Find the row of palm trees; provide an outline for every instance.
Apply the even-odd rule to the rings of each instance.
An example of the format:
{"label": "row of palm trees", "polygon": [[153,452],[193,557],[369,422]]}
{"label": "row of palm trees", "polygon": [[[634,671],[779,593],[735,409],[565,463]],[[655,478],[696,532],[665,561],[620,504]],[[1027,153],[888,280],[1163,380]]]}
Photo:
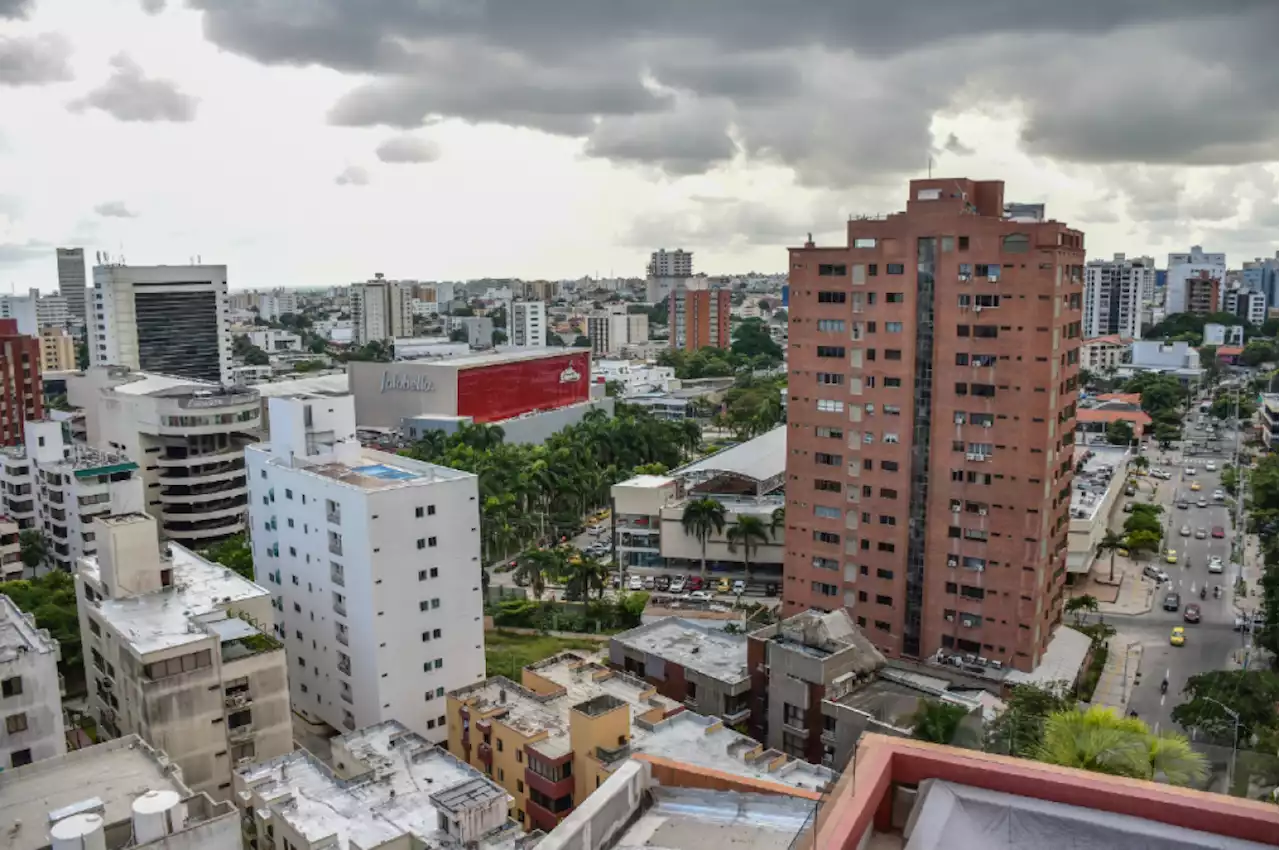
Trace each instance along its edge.
{"label": "row of palm trees", "polygon": [[580,422],[552,435],[543,445],[507,444],[501,427],[485,424],[465,425],[455,433],[431,432],[404,453],[408,456],[476,474],[479,480],[483,560],[488,564],[540,541],[553,541],[576,530],[584,516],[608,504],[611,485],[630,477],[636,468],[658,463],[669,470],[694,457],[701,442],[701,430],[695,421],[660,421],[642,409],[619,404],[614,418],[597,409],[587,413]]}
{"label": "row of palm trees", "polygon": [[701,549],[700,575],[705,579],[707,572],[707,544],[712,534],[725,534],[729,552],[736,552],[741,547],[746,578],[750,580],[751,559],[761,546],[778,540],[778,531],[785,527],[785,507],[774,508],[768,525],[760,517],[748,514],[740,514],[726,532],[727,521],[725,505],[710,496],[690,500],[685,506],[681,519],[683,530],[697,540]]}

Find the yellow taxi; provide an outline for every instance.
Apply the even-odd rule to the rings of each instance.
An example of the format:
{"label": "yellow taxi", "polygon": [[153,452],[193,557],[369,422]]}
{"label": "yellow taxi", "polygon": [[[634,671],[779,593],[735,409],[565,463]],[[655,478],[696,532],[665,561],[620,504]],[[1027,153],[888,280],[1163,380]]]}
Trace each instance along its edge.
{"label": "yellow taxi", "polygon": [[1121,547],[1115,551],[1120,555],[1126,557],[1130,557],[1130,552],[1127,548]]}
{"label": "yellow taxi", "polygon": [[1170,641],[1171,645],[1176,646],[1180,646],[1184,645],[1186,640],[1184,627],[1180,626],[1176,626],[1171,630]]}
{"label": "yellow taxi", "polygon": [[731,592],[731,583],[729,579],[725,578],[718,579],[716,586],[716,592],[722,594],[727,594]]}
{"label": "yellow taxi", "polygon": [[1176,564],[1178,561],[1178,555],[1177,551],[1173,549],[1168,549],[1165,555],[1165,559],[1168,564]]}
{"label": "yellow taxi", "polygon": [[1200,491],[1202,488],[1200,481],[1193,481],[1190,485],[1190,491]]}

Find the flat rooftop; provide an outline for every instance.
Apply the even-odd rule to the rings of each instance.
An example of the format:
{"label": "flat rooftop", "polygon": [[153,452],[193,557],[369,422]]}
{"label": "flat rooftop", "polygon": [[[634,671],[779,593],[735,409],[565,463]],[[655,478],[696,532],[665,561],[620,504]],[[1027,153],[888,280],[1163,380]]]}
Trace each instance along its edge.
{"label": "flat rooftop", "polygon": [[0,850],[35,850],[49,846],[49,813],[96,798],[104,805],[104,821],[109,824],[130,820],[133,800],[150,790],[172,790],[185,799],[191,796],[191,791],[176,778],[167,758],[133,734],[0,773],[0,822],[5,826],[0,832]]}
{"label": "flat rooftop", "polygon": [[[373,449],[362,448],[359,458],[350,462],[335,461],[320,463],[309,463],[299,457],[287,458],[271,456],[268,462],[274,466],[291,468],[306,474],[325,478],[367,492],[407,487],[425,486],[442,481],[453,481],[473,477],[470,473]],[[260,446],[248,448],[254,451],[269,451]]]}
{"label": "flat rooftop", "polygon": [[[477,784],[484,785],[494,797],[506,793],[474,769],[394,721],[388,721],[333,739],[334,758],[344,748],[360,760],[360,764],[342,766],[344,780],[304,749],[236,771],[245,787],[310,843],[332,838],[340,850],[347,850],[353,841],[362,848],[371,848],[408,835],[427,848],[455,847],[460,845],[439,829],[438,806],[441,800],[459,807],[469,798],[477,799]],[[519,830],[511,829],[512,845]]]}
{"label": "flat rooftop", "polygon": [[[87,472],[91,470],[118,471],[138,468],[137,464],[122,452],[105,450],[78,443],[70,443],[65,446],[66,452],[64,457],[56,460],[50,465],[63,467],[76,472]],[[25,445],[0,448],[0,455],[15,461],[25,461],[29,459]]]}
{"label": "flat rooftop", "polygon": [[762,488],[784,476],[786,461],[787,429],[786,425],[780,425],[765,434],[674,470],[672,476],[695,477],[710,479],[720,475],[730,475],[749,480]]}
{"label": "flat rooftop", "polygon": [[149,372],[131,371],[124,382],[111,386],[111,390],[118,394],[130,396],[149,396],[174,397],[193,396],[197,394],[224,399],[235,399],[246,403],[258,400],[258,394],[255,388],[245,387],[225,388],[218,384],[201,380]]}
{"label": "flat rooftop", "polygon": [[672,617],[652,622],[613,636],[612,641],[629,648],[658,657],[726,684],[736,684],[750,678],[747,662],[747,637],[743,634],[729,634],[721,629],[690,620]]}
{"label": "flat rooftop", "polygon": [[8,596],[0,595],[0,663],[7,663],[26,653],[59,653],[59,645],[50,635],[47,629],[37,628]]}
{"label": "flat rooftop", "polygon": [[1075,446],[1073,457],[1077,470],[1074,477],[1071,499],[1071,515],[1073,519],[1087,519],[1092,521],[1105,500],[1105,495],[1112,484],[1123,480],[1123,475],[1114,475],[1126,465],[1129,453],[1126,447],[1089,444]]}
{"label": "flat rooftop", "polygon": [[[150,593],[119,599],[102,599],[93,603],[93,613],[129,641],[135,652],[141,655],[205,640],[210,636],[202,630],[189,631],[189,622],[209,619],[209,615],[222,612],[239,601],[269,595],[267,590],[221,565],[212,562],[176,543],[167,543],[168,564],[173,570],[173,586]],[[94,581],[101,581],[100,566],[96,554],[79,559],[79,571]]]}
{"label": "flat rooftop", "polygon": [[[589,353],[589,349],[549,347],[537,349],[516,349],[455,357],[437,361],[432,361],[432,365],[442,365],[464,369],[551,358],[573,354]],[[408,361],[405,365],[409,365],[413,361]]]}
{"label": "flat rooftop", "polygon": [[251,387],[263,397],[289,397],[301,395],[336,396],[350,394],[349,378],[346,372],[334,374],[314,375],[301,378],[282,379],[255,384]]}
{"label": "flat rooftop", "polygon": [[746,850],[787,850],[814,810],[812,801],[790,796],[654,786],[648,791],[652,802],[616,839],[615,848],[655,847],[670,850],[707,850],[713,846]]}

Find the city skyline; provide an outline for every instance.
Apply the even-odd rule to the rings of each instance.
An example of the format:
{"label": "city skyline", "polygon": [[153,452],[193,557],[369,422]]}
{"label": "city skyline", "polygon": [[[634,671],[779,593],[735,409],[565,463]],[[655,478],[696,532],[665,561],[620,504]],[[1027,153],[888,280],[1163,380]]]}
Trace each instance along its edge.
{"label": "city skyline", "polygon": [[[0,143],[0,287],[56,289],[56,247],[106,250],[138,264],[226,263],[232,289],[337,285],[367,279],[370,268],[416,279],[639,277],[654,248],[694,250],[700,272],[784,271],[783,249],[813,238],[830,245],[846,216],[896,211],[903,181],[932,174],[1005,179],[1010,200],[1049,203],[1056,216],[1088,232],[1087,257],[1165,255],[1195,243],[1227,254],[1231,264],[1275,254],[1277,215],[1276,69],[1264,33],[1275,32],[1275,4],[1240,3],[1226,10],[1181,2],[1084,7],[1063,21],[1033,9],[1011,21],[985,0],[945,9],[913,28],[879,6],[815,8],[805,21],[769,10],[601,10],[587,15],[550,3],[531,20],[521,8],[450,15],[448,4],[417,11],[364,11],[357,27],[321,2],[307,28],[294,27],[272,2],[243,7],[191,2],[0,2],[0,104],[11,117]],[[1212,58],[1178,47],[1207,41],[1235,46]],[[1173,53],[1181,56],[1177,75],[1166,72]]]}

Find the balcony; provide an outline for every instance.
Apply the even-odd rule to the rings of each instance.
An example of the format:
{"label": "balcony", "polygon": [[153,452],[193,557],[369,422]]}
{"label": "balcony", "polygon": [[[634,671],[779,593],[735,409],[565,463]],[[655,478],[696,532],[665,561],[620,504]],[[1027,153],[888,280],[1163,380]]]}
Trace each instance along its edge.
{"label": "balcony", "polygon": [[837,737],[835,730],[824,730],[821,736],[821,741],[823,745],[835,747]]}
{"label": "balcony", "polygon": [[247,691],[243,691],[237,693],[224,695],[224,707],[228,709],[239,709],[249,706],[253,700],[252,694]]}
{"label": "balcony", "polygon": [[731,726],[746,722],[751,717],[751,711],[749,707],[744,707],[731,711],[727,711],[721,716],[725,723]]}
{"label": "balcony", "polygon": [[343,656],[338,660],[337,665],[340,672],[346,675],[351,675],[351,662],[349,657]]}
{"label": "balcony", "polygon": [[345,586],[344,572],[341,565],[331,564],[330,574],[332,583],[338,586]]}
{"label": "balcony", "polygon": [[597,746],[596,751],[596,756],[602,763],[609,764],[626,759],[630,756],[631,752],[629,743],[612,748]]}
{"label": "balcony", "polygon": [[231,742],[247,740],[252,738],[254,734],[254,724],[252,722],[228,729],[227,740]]}
{"label": "balcony", "polygon": [[572,806],[559,813],[554,812],[537,803],[530,797],[526,802],[526,811],[529,816],[531,827],[548,832],[556,827],[559,823],[573,811]]}
{"label": "balcony", "polygon": [[328,547],[328,551],[332,554],[341,556],[343,553],[343,547],[341,535],[336,535],[331,533],[329,538]]}
{"label": "balcony", "polygon": [[340,509],[326,510],[326,518],[329,523],[336,525],[341,525],[341,513]]}
{"label": "balcony", "polygon": [[333,603],[333,611],[337,614],[343,616],[347,616],[347,610],[344,601],[335,599]]}
{"label": "balcony", "polygon": [[551,799],[558,799],[572,794],[574,790],[574,778],[571,774],[558,780],[551,780],[530,769],[526,768],[524,778],[526,786],[531,790],[535,790]]}
{"label": "balcony", "polygon": [[797,718],[785,719],[783,725],[785,731],[791,732],[798,735],[807,736],[809,731],[805,720]]}
{"label": "balcony", "polygon": [[487,766],[492,766],[492,748],[489,743],[481,742],[477,749],[479,760]]}

